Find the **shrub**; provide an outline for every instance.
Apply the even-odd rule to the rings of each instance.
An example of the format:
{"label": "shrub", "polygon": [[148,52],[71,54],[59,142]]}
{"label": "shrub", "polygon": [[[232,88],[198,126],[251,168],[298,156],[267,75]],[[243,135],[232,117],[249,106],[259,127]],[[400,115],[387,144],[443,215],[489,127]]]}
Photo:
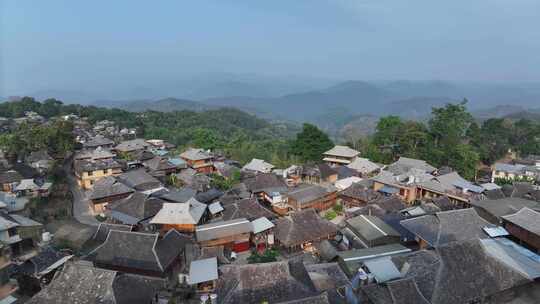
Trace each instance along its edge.
{"label": "shrub", "polygon": [[266,249],[261,255],[257,252],[253,252],[247,259],[249,264],[260,263],[266,263],[273,262],[277,261],[278,252],[276,250],[272,249]]}
{"label": "shrub", "polygon": [[327,220],[331,220],[337,217],[337,215],[335,211],[331,210],[330,210],[326,212],[325,217]]}
{"label": "shrub", "polygon": [[336,213],[341,214],[343,211],[343,206],[341,204],[338,204],[334,205],[333,209]]}

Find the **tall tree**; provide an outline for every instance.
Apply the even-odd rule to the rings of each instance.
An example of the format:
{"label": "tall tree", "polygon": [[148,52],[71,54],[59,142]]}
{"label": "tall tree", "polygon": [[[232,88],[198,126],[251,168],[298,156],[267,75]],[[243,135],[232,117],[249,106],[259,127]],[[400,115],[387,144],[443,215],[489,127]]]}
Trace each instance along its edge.
{"label": "tall tree", "polygon": [[445,149],[449,147],[455,146],[463,142],[467,133],[468,128],[474,120],[471,114],[467,112],[466,105],[467,101],[465,98],[461,103],[455,104],[448,104],[444,107],[432,109],[432,117],[428,123],[429,129],[434,141],[435,146]]}
{"label": "tall tree", "polygon": [[291,148],[293,154],[298,156],[302,161],[317,161],[321,160],[322,154],[333,147],[333,143],[326,134],[315,126],[311,124],[305,123],[301,132],[297,134],[296,140],[293,141]]}

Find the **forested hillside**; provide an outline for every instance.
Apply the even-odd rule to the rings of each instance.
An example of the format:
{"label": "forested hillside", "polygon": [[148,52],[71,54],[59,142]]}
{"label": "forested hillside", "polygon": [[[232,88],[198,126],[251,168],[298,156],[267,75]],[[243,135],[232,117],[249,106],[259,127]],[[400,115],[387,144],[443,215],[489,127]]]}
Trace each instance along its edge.
{"label": "forested hillside", "polygon": [[[264,159],[279,167],[311,161],[320,161],[322,152],[334,145],[328,136],[313,124],[304,124],[301,133],[299,126],[273,123],[236,109],[222,108],[197,112],[189,111],[160,112],[150,111],[138,113],[121,110],[77,105],[66,105],[55,99],[38,102],[26,96],[21,101],[0,103],[0,116],[10,118],[22,117],[26,111],[34,111],[47,118],[73,113],[86,118],[91,123],[106,119],[113,121],[120,127],[136,127],[141,137],[148,138],[161,138],[182,147],[193,146],[220,151],[243,163],[255,158]],[[449,166],[457,170],[465,177],[473,179],[479,165],[490,165],[511,150],[520,154],[540,154],[540,121],[525,119],[490,118],[478,123],[467,109],[467,100],[460,103],[449,103],[440,107],[433,107],[429,121],[408,120],[395,116],[384,116],[377,121],[374,117],[357,118],[363,121],[369,120],[376,125],[374,134],[363,136],[352,134],[359,129],[359,125],[350,125],[346,136],[347,144],[361,151],[363,156],[382,163],[389,163],[401,156],[423,159],[438,167]],[[9,150],[18,151],[34,150],[45,147],[60,152],[72,148],[72,141],[65,138],[71,126],[61,121],[50,120],[48,124],[33,126],[21,125],[8,134],[0,135],[0,145]],[[335,143],[343,143],[345,139],[337,139]]]}
{"label": "forested hillside", "polygon": [[159,112],[149,111],[138,113],[117,109],[113,109],[91,106],[85,106],[72,104],[66,105],[54,98],[39,102],[28,96],[18,101],[0,103],[0,117],[13,118],[23,117],[26,111],[33,111],[47,118],[55,117],[60,115],[75,114],[81,117],[87,117],[90,124],[102,120],[112,120],[120,127],[137,127],[140,136],[147,138],[159,138],[164,139],[181,147],[191,145],[211,149],[223,150],[241,161],[247,161],[253,157],[265,158],[279,163],[283,162],[287,163],[288,157],[287,143],[300,128],[293,125],[272,123],[236,109],[230,108],[222,108],[198,112],[190,111]]}

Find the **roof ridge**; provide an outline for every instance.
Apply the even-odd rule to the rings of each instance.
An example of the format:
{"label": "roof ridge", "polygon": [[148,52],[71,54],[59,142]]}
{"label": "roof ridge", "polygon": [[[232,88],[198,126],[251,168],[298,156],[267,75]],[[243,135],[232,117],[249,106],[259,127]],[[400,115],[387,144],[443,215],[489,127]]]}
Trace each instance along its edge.
{"label": "roof ridge", "polygon": [[163,265],[162,265],[156,250],[156,246],[159,239],[159,237],[156,237],[154,241],[154,243],[152,247],[152,251],[156,260],[157,263],[161,271],[164,271]]}

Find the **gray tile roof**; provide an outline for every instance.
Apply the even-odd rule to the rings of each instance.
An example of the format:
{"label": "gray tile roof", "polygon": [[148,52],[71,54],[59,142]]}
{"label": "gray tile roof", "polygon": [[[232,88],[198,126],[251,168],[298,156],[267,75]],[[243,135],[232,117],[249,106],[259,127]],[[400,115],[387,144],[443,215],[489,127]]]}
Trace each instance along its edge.
{"label": "gray tile roof", "polygon": [[439,212],[434,215],[427,215],[401,221],[400,224],[405,228],[434,247],[441,246],[454,241],[464,241],[485,238],[488,236],[483,232],[482,228],[489,225],[489,222],[480,217],[472,207],[467,209],[463,209]]}
{"label": "gray tile roof", "polygon": [[495,217],[500,218],[506,215],[513,214],[525,207],[540,211],[540,203],[535,201],[518,198],[503,198],[501,199],[489,200],[485,200],[471,201],[470,204],[476,208],[480,208],[484,210]]}
{"label": "gray tile roof", "polygon": [[[151,197],[143,193],[137,191],[125,198],[110,204],[106,207],[111,211],[113,218],[118,213],[129,216],[139,221],[152,217],[160,211],[162,207],[165,202],[158,198]],[[128,223],[131,224],[137,224],[135,223]]]}
{"label": "gray tile roof", "polygon": [[160,239],[158,234],[110,230],[107,238],[104,244],[96,249],[94,261],[100,265],[106,265],[109,267],[120,267],[124,269],[129,269],[133,271],[148,271],[164,273],[172,263],[174,259],[180,255],[183,251],[186,243],[191,242],[188,238],[180,234],[174,230],[170,230],[164,237]]}
{"label": "gray tile roof", "polygon": [[214,158],[212,154],[202,149],[194,148],[190,148],[180,154],[180,157],[185,159],[192,160],[202,160]]}
{"label": "gray tile roof", "polygon": [[296,188],[292,189],[287,193],[287,197],[289,197],[289,199],[293,199],[301,205],[310,203],[327,195],[330,192],[325,188],[318,185],[301,185]]}
{"label": "gray tile roof", "polygon": [[74,159],[77,160],[88,159],[90,160],[95,159],[93,160],[100,159],[109,159],[114,157],[115,156],[110,150],[101,148],[102,147],[98,147],[98,148],[91,150],[85,150],[75,154]]}
{"label": "gray tile roof", "polygon": [[274,167],[273,165],[263,160],[254,158],[242,168],[242,170],[246,170],[259,172],[266,173],[270,172]]}
{"label": "gray tile roof", "polygon": [[24,177],[16,171],[14,170],[8,170],[10,171],[6,171],[0,172],[0,184],[6,184],[11,183],[20,182]]}
{"label": "gray tile roof", "polygon": [[161,182],[149,174],[143,169],[138,169],[136,170],[132,170],[124,173],[117,177],[118,181],[119,181],[130,187],[140,191],[144,191],[161,187]]}
{"label": "gray tile roof", "polygon": [[[391,259],[404,276],[405,282],[394,281],[383,284],[372,284],[361,287],[370,300],[374,303],[394,304],[409,303],[426,303],[423,299],[432,304],[442,304],[469,303],[476,300],[482,300],[514,287],[521,286],[530,282],[525,276],[489,254],[478,240],[461,242],[454,242],[438,248],[434,251],[421,250],[405,255],[396,256]],[[411,302],[406,299],[411,300],[415,299],[421,302]],[[415,280],[413,285],[410,280]]]}
{"label": "gray tile roof", "polygon": [[290,217],[283,217],[276,220],[275,237],[280,243],[288,247],[299,245],[305,242],[325,239],[336,234],[337,232],[337,226],[334,224],[320,217],[314,209],[307,209],[293,213]]}
{"label": "gray tile roof", "polygon": [[353,169],[363,174],[367,174],[371,173],[380,169],[380,166],[366,158],[362,158],[358,157],[356,159],[352,161],[349,165],[347,165],[348,168]]}
{"label": "gray tile roof", "polygon": [[[41,277],[40,272],[45,271],[49,267],[63,259],[69,255],[56,250],[51,247],[45,247],[35,256],[26,261],[21,265],[18,268],[19,271],[27,275]],[[60,267],[61,263],[57,266]]]}
{"label": "gray tile roof", "polygon": [[98,303],[103,304],[116,304],[113,287],[113,283],[116,276],[116,272],[72,263],[67,263],[64,268],[54,280],[46,287],[38,293],[26,303],[31,304],[45,304],[49,303],[62,304],[94,304]]}
{"label": "gray tile roof", "polygon": [[249,178],[244,181],[245,186],[246,184],[247,189],[253,193],[260,192],[270,189],[275,190],[279,190],[284,192],[288,190],[287,185],[283,178],[272,173],[267,173],[263,174],[258,174],[257,176]]}
{"label": "gray tile roof", "polygon": [[26,303],[33,304],[106,304],[145,304],[150,303],[154,298],[159,289],[166,287],[164,281],[162,280],[128,274],[122,274],[114,271],[97,268],[79,263],[70,262],[65,265],[63,270],[56,275],[50,284],[45,287]]}
{"label": "gray tile roof", "polygon": [[223,216],[223,220],[230,220],[240,218],[246,218],[252,220],[262,217],[264,217],[272,219],[277,217],[276,214],[266,208],[259,203],[256,198],[251,198],[247,199],[243,199],[235,201],[235,203],[229,204],[224,206]]}
{"label": "gray tile roof", "polygon": [[84,172],[89,172],[98,170],[113,169],[118,169],[122,168],[122,165],[116,161],[111,159],[105,159],[101,160],[76,160],[74,163],[74,171],[80,174]]}
{"label": "gray tile roof", "polygon": [[335,169],[331,167],[327,164],[325,163],[321,163],[323,164],[308,165],[304,165],[300,167],[301,175],[305,176],[318,177],[322,179],[326,179],[331,176],[333,175],[337,175],[338,173]]}
{"label": "gray tile roof", "polygon": [[130,152],[139,150],[143,150],[150,146],[144,139],[134,139],[132,140],[124,141],[114,147],[115,150],[123,152]]}
{"label": "gray tile roof", "polygon": [[134,192],[133,189],[121,183],[117,182],[116,178],[112,177],[113,176],[109,176],[104,178],[100,179],[94,183],[94,186],[90,194],[89,199],[94,200],[101,199],[114,196],[128,194]]}
{"label": "gray tile roof", "polygon": [[196,237],[198,242],[213,240],[237,235],[247,233],[251,233],[253,230],[253,226],[250,221],[244,218],[240,218],[232,220],[226,221],[221,221],[196,227]]}
{"label": "gray tile roof", "polygon": [[[226,265],[220,267],[221,275],[217,282],[218,299],[222,299],[222,303],[226,304],[233,303],[260,303],[264,301],[271,303],[277,303],[291,301],[295,301],[319,295],[302,261],[296,261],[284,261],[260,264],[238,265]],[[303,303],[301,302],[288,302],[291,303]]]}
{"label": "gray tile roof", "polygon": [[96,137],[91,138],[84,143],[83,146],[89,148],[93,148],[101,146],[105,146],[112,145],[115,143],[113,141],[103,136],[99,135],[95,136]]}
{"label": "gray tile roof", "polygon": [[383,196],[378,192],[359,183],[355,183],[346,189],[342,191],[339,195],[348,197],[363,202],[369,202],[377,199]]}
{"label": "gray tile roof", "polygon": [[391,172],[397,175],[403,174],[412,169],[417,169],[421,170],[426,173],[432,173],[438,169],[425,162],[427,161],[404,157],[400,157],[397,161],[387,167],[386,170]]}
{"label": "gray tile roof", "polygon": [[176,166],[168,161],[166,158],[163,158],[159,156],[156,156],[151,159],[144,161],[144,166],[153,171],[161,171],[172,170],[176,169]]}
{"label": "gray tile roof", "polygon": [[110,230],[128,231],[132,231],[132,226],[128,225],[117,224],[105,223],[100,223],[93,237],[94,240],[100,243],[101,243],[105,242]]}
{"label": "gray tile roof", "polygon": [[360,152],[353,149],[349,147],[345,146],[336,145],[331,149],[323,153],[323,155],[336,156],[351,158],[356,156],[360,154]]}
{"label": "gray tile roof", "polygon": [[520,209],[517,213],[503,216],[502,217],[504,220],[512,223],[529,232],[538,236],[540,236],[540,212],[531,209],[526,207]]}
{"label": "gray tile roof", "polygon": [[196,190],[193,189],[188,187],[182,187],[184,188],[176,189],[171,189],[167,192],[158,196],[160,198],[166,201],[178,203],[184,203],[195,196],[197,194]]}
{"label": "gray tile roof", "polygon": [[203,192],[199,193],[195,196],[197,200],[203,203],[208,204],[215,200],[219,199],[224,193],[216,188],[212,188],[208,190]]}

